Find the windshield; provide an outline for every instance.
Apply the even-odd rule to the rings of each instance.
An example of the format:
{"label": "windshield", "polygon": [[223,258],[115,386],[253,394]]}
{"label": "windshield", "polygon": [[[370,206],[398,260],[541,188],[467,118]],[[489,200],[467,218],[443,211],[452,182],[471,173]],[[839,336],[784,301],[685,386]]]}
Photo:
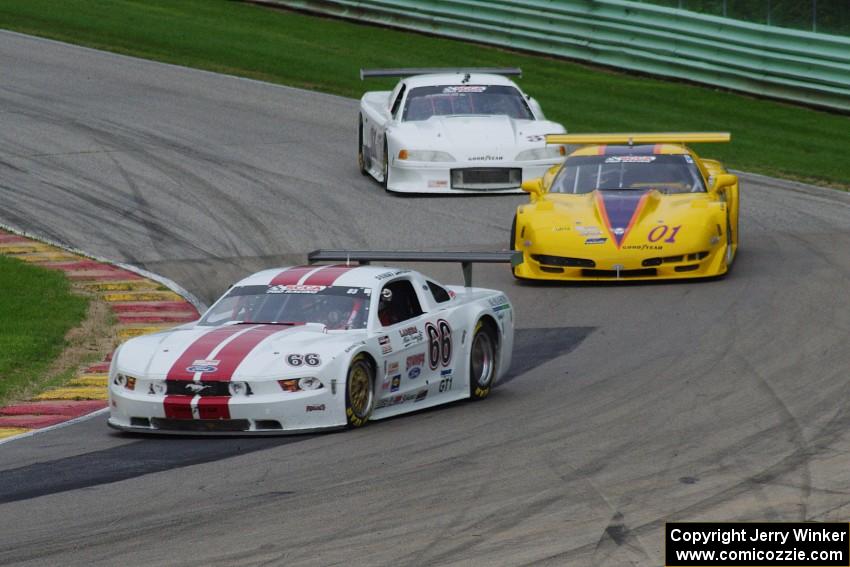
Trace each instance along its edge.
{"label": "windshield", "polygon": [[200,325],[215,326],[230,323],[320,323],[331,329],[365,329],[368,320],[370,288],[334,286],[296,285],[250,285],[234,287],[208,311],[199,323]]}
{"label": "windshield", "polygon": [[412,88],[409,92],[403,115],[403,121],[417,121],[426,120],[432,116],[453,115],[504,115],[517,119],[534,120],[533,115],[521,93],[515,87],[500,85],[449,85],[447,86],[433,86]]}
{"label": "windshield", "polygon": [[671,154],[651,155],[624,154],[620,155],[578,156],[568,158],[552,184],[551,193],[585,194],[595,190],[644,190],[655,189],[663,193],[706,192],[701,174],[690,155]]}

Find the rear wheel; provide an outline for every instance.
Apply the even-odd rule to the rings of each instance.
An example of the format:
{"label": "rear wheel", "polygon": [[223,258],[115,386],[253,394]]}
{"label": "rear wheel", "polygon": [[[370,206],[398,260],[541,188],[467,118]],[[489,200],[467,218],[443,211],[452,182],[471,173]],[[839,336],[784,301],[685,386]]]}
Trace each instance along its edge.
{"label": "rear wheel", "polygon": [[358,124],[358,166],[361,174],[366,175],[368,174],[366,162],[364,154],[363,139],[363,121],[362,116],[360,114]]}
{"label": "rear wheel", "polygon": [[733,250],[733,239],[732,234],[731,223],[727,217],[727,225],[726,230],[727,238],[726,259],[727,273],[731,271],[734,261],[735,257],[735,253]]}
{"label": "rear wheel", "polygon": [[471,345],[469,368],[470,374],[470,398],[475,399],[483,399],[488,396],[492,388],[496,372],[496,339],[490,326],[485,325],[483,321],[479,321],[476,326]]}
{"label": "rear wheel", "polygon": [[[515,214],[513,220],[511,227],[510,241],[509,246],[509,250],[514,251],[516,250],[516,243],[517,221],[517,217]],[[512,275],[516,278],[519,279],[516,274],[516,270],[512,263],[511,268]]]}
{"label": "rear wheel", "polygon": [[346,386],[346,417],[348,426],[353,428],[365,425],[368,421],[374,408],[374,370],[366,355],[356,355],[352,361],[348,371]]}

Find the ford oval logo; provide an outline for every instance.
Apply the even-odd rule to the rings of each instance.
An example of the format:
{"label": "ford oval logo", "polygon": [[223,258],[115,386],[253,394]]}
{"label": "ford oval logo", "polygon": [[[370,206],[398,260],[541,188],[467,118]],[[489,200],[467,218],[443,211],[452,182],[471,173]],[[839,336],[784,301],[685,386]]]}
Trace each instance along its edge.
{"label": "ford oval logo", "polygon": [[205,373],[212,373],[217,371],[217,367],[210,365],[194,365],[186,368],[186,371],[192,373],[200,372]]}
{"label": "ford oval logo", "polygon": [[421,368],[419,367],[414,367],[408,372],[408,376],[410,379],[414,379],[418,377],[419,376],[421,372]]}

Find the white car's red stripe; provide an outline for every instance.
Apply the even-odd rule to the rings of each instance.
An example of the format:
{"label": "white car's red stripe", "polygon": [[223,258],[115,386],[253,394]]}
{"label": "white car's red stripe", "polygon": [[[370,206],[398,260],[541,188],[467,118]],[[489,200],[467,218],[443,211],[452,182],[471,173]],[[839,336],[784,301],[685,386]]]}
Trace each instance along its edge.
{"label": "white car's red stripe", "polygon": [[269,285],[294,285],[298,284],[301,278],[316,270],[322,268],[315,266],[300,266],[286,269],[273,278]]}
{"label": "white car's red stripe", "polygon": [[[172,380],[191,380],[195,376],[184,368],[187,359],[190,366],[195,360],[215,358],[219,362],[214,373],[205,373],[200,376],[207,381],[228,381],[241,363],[265,339],[278,332],[285,331],[285,327],[270,325],[263,325],[247,328],[237,326],[214,330],[193,342],[175,363],[167,376]],[[178,419],[226,419],[230,418],[229,407],[229,396],[204,397],[187,395],[169,395],[164,398],[164,410],[167,418]],[[197,415],[193,411],[193,401],[197,398],[195,404]]]}
{"label": "white car's red stripe", "polygon": [[356,266],[334,265],[332,266],[328,266],[312,274],[302,283],[305,285],[317,285],[332,286],[339,277],[353,269]]}

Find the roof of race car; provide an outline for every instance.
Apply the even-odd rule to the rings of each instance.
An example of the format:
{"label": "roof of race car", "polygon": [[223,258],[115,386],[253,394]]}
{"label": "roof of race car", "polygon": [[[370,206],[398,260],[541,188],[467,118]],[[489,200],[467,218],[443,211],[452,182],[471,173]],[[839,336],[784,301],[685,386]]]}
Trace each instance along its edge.
{"label": "roof of race car", "polygon": [[569,156],[622,155],[663,155],[661,154],[676,155],[687,154],[691,153],[687,147],[676,144],[646,144],[644,145],[590,145],[584,146],[572,152]]}
{"label": "roof of race car", "polygon": [[492,85],[517,86],[513,81],[503,76],[494,74],[474,73],[470,73],[468,81],[463,79],[468,75],[464,73],[442,73],[440,74],[434,74],[416,75],[403,79],[409,88],[440,85]]}
{"label": "roof of race car", "polygon": [[340,265],[309,265],[285,267],[265,270],[251,275],[236,283],[235,286],[258,285],[297,285],[371,287],[382,281],[401,274],[411,272],[411,270],[382,266]]}

